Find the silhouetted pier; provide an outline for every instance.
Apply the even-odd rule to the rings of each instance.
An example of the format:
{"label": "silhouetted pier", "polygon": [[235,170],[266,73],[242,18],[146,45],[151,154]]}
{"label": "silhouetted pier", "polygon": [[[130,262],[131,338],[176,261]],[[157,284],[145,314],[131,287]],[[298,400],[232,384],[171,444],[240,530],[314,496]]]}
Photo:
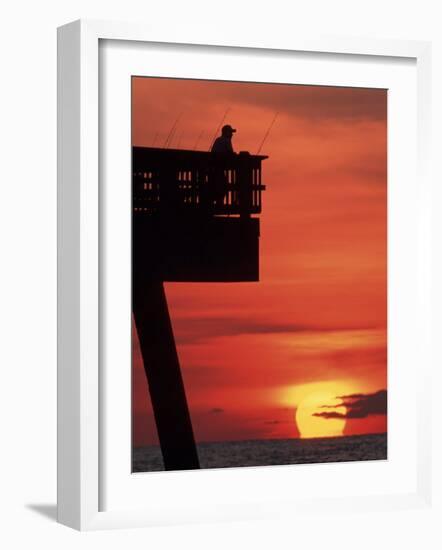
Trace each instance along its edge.
{"label": "silhouetted pier", "polygon": [[262,191],[266,190],[262,183],[261,164],[267,156],[246,153],[232,154],[220,154],[196,151],[133,147],[133,311],[166,470],[194,469],[199,467],[198,457],[163,285],[163,281],[190,282],[234,282],[259,280],[259,217],[262,206]]}

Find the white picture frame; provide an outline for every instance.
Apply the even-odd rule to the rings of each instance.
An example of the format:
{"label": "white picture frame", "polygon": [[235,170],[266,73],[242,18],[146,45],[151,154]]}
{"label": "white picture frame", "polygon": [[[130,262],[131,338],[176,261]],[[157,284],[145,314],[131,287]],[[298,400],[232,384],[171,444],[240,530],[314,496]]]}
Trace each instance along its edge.
{"label": "white picture frame", "polygon": [[[152,525],[247,517],[261,517],[326,508],[331,501],[320,497],[298,503],[272,498],[251,501],[249,508],[241,513],[232,503],[231,513],[195,500],[187,511],[176,508],[168,513],[166,505],[155,511],[150,507],[122,507],[109,510],[102,510],[100,485],[103,481],[101,456],[103,445],[100,420],[101,326],[101,241],[99,216],[101,205],[99,162],[100,137],[99,132],[99,49],[101,40],[134,42],[197,45],[187,35],[157,36],[152,29],[134,24],[93,21],[76,21],[60,28],[58,34],[58,353],[58,519],[60,523],[82,530]],[[411,59],[416,62],[417,80],[417,164],[419,188],[416,216],[418,249],[416,259],[419,263],[416,301],[419,320],[418,344],[422,352],[419,381],[416,385],[417,473],[416,491],[340,498],[341,510],[427,506],[431,499],[430,402],[427,397],[430,384],[431,351],[429,345],[430,321],[430,250],[428,246],[430,197],[431,189],[428,166],[430,105],[430,43],[334,37],[298,37],[268,44],[264,39],[252,43],[248,41],[220,42],[209,47],[228,47],[232,54],[237,50],[243,52],[248,48],[272,51],[296,52]],[[169,485],[177,480],[169,472]]]}

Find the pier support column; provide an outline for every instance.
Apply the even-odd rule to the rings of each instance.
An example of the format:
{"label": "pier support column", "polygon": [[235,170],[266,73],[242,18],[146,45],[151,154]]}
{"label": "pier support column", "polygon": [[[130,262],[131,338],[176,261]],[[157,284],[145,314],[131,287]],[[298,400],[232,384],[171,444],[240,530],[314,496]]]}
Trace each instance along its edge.
{"label": "pier support column", "polygon": [[133,311],[145,370],[148,382],[164,463],[165,470],[186,470],[199,468],[199,461],[176,347],[163,284],[160,280],[139,281],[134,276],[133,301]]}

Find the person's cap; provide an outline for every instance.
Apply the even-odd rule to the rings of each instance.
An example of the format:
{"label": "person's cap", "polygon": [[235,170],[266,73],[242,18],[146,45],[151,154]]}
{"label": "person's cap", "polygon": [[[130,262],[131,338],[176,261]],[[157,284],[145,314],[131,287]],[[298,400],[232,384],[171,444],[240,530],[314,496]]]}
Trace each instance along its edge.
{"label": "person's cap", "polygon": [[237,132],[235,131],[237,130],[231,127],[233,126],[228,125],[224,125],[222,128],[222,133],[228,132],[233,133]]}

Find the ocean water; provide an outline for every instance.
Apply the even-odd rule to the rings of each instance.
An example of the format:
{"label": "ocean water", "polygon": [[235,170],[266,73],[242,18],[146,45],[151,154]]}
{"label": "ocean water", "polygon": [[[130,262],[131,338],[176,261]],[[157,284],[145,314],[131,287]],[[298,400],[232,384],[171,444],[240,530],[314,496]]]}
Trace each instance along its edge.
{"label": "ocean water", "polygon": [[[331,438],[259,440],[199,443],[197,447],[201,468],[219,468],[299,464],[377,460],[387,460],[387,434],[372,434]],[[163,471],[164,469],[160,447],[156,446],[148,446],[133,449],[133,472]]]}

